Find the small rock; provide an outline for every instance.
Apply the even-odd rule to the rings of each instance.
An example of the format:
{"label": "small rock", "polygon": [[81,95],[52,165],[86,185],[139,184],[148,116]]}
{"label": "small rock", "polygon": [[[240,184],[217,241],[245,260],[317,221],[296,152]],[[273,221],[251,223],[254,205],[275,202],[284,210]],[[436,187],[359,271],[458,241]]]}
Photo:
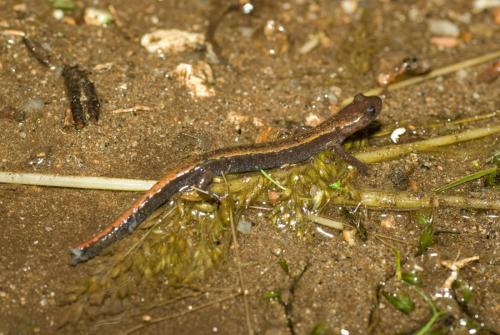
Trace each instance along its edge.
{"label": "small rock", "polygon": [[391,181],[394,187],[398,190],[404,190],[408,189],[409,185],[409,178],[407,172],[402,168],[397,168],[391,172],[389,176],[389,178]]}
{"label": "small rock", "polygon": [[453,37],[432,37],[430,42],[436,45],[441,48],[453,48],[457,46],[459,41],[458,40],[457,38]]}
{"label": "small rock", "polygon": [[398,143],[399,141],[400,136],[406,133],[406,128],[402,127],[401,127],[393,130],[390,136],[392,142],[394,143]]}
{"label": "small rock", "polygon": [[393,215],[390,215],[388,216],[382,220],[381,221],[380,223],[382,227],[388,229],[392,229],[396,228],[396,223],[395,219]]}
{"label": "small rock", "polygon": [[320,43],[319,37],[318,34],[314,34],[316,35],[311,35],[309,36],[307,41],[302,45],[298,51],[300,54],[304,54],[308,53],[318,46]]}
{"label": "small rock", "polygon": [[473,7],[473,11],[477,13],[489,8],[500,7],[500,0],[474,0]]}
{"label": "small rock", "polygon": [[344,229],[342,232],[343,239],[347,242],[350,247],[351,245],[351,247],[355,245],[355,240],[356,230],[354,230]]}
{"label": "small rock", "polygon": [[310,127],[315,127],[319,125],[322,121],[322,119],[317,115],[313,113],[309,113],[306,117],[305,124]]}
{"label": "small rock", "polygon": [[268,193],[268,200],[269,200],[271,204],[275,205],[280,198],[280,194],[279,193],[275,191],[269,190]]}
{"label": "small rock", "polygon": [[423,17],[423,16],[420,10],[416,6],[412,6],[409,11],[408,14],[409,19],[414,22],[418,22],[422,21]]}
{"label": "small rock", "polygon": [[253,117],[252,120],[252,124],[257,127],[259,128],[264,126],[264,122],[261,118],[257,117]]}
{"label": "small rock", "polygon": [[358,0],[342,0],[341,5],[342,8],[345,13],[349,15],[355,13],[358,7]]}
{"label": "small rock", "polygon": [[56,10],[53,10],[52,14],[53,18],[57,20],[61,20],[63,19],[65,15],[63,10],[59,9],[54,9]]}
{"label": "small rock", "polygon": [[51,155],[52,151],[51,147],[44,147],[36,149],[35,149],[30,156],[30,158],[27,164],[35,168],[37,167],[46,166],[50,166],[52,163],[52,159]]}
{"label": "small rock", "polygon": [[244,115],[234,111],[230,111],[227,115],[227,121],[237,126],[239,126],[243,123],[248,121],[249,120],[249,116]]}
{"label": "small rock", "polygon": [[141,45],[145,47],[150,53],[160,52],[171,53],[178,53],[189,49],[193,49],[205,43],[204,35],[202,34],[183,31],[175,29],[169,30],[158,30],[144,35],[141,39]]}
{"label": "small rock", "polygon": [[23,3],[19,3],[21,4],[17,4],[13,6],[14,11],[19,12],[25,13],[27,10],[27,5]]}
{"label": "small rock", "polygon": [[39,99],[28,99],[21,107],[21,108],[14,113],[14,119],[18,122],[22,122],[27,118],[33,116],[37,118],[43,117],[42,116],[40,111],[44,108],[44,104],[43,100]]}
{"label": "small rock", "polygon": [[250,234],[252,226],[251,222],[242,217],[239,221],[237,225],[237,229],[240,233],[245,234]]}
{"label": "small rock", "polygon": [[463,82],[468,77],[468,73],[465,69],[461,69],[456,72],[456,77],[459,81]]}
{"label": "small rock", "polygon": [[183,83],[187,87],[189,91],[192,96],[200,98],[211,97],[215,95],[215,91],[213,87],[209,87],[214,81],[212,70],[209,64],[203,61],[199,61],[194,65],[183,63],[179,64],[174,71],[179,81]]}
{"label": "small rock", "polygon": [[281,248],[277,247],[271,249],[271,252],[273,255],[278,257],[282,255],[283,251]]}
{"label": "small rock", "polygon": [[428,22],[428,26],[431,33],[435,35],[441,36],[452,37],[458,37],[460,33],[460,31],[457,25],[448,20],[432,19],[431,18]]}
{"label": "small rock", "polygon": [[43,109],[44,105],[44,104],[43,100],[39,99],[34,99],[30,98],[25,102],[21,108],[21,110],[25,112],[27,114],[29,114],[35,111]]}
{"label": "small rock", "polygon": [[110,12],[106,10],[95,8],[89,7],[91,8],[86,8],[84,14],[84,20],[87,25],[102,26],[108,25],[112,22],[113,18]]}

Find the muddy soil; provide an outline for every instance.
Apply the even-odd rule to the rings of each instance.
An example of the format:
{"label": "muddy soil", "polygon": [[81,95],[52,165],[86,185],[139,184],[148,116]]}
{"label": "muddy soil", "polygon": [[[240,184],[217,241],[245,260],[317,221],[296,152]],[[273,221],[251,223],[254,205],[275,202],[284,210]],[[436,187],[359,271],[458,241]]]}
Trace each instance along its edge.
{"label": "muddy soil", "polygon": [[[415,56],[437,68],[497,50],[500,45],[500,24],[494,22],[493,11],[473,12],[471,1],[308,1],[252,1],[253,10],[246,15],[241,8],[228,12],[220,21],[214,34],[220,63],[210,61],[202,48],[161,56],[148,52],[139,42],[144,34],[159,29],[177,29],[204,34],[209,24],[226,9],[226,1],[77,1],[75,10],[57,20],[50,1],[5,1],[0,2],[0,171],[157,179],[189,154],[237,144],[251,144],[268,126],[280,130],[307,123],[309,118],[323,120],[337,110],[343,99],[377,86],[376,76],[404,57]],[[238,234],[239,259],[232,248],[227,259],[196,284],[204,292],[142,314],[145,305],[184,294],[161,285],[134,291],[116,316],[98,312],[61,326],[68,305],[60,305],[67,288],[91,274],[93,262],[72,266],[68,250],[112,222],[140,193],[82,190],[1,184],[0,189],[0,334],[124,333],[151,317],[174,316],[136,331],[143,334],[248,333],[250,329],[259,334],[309,334],[321,324],[332,334],[407,334],[420,330],[432,316],[428,304],[416,291],[402,285],[394,276],[394,245],[401,251],[404,271],[418,270],[424,277],[419,287],[446,315],[436,323],[445,333],[468,334],[473,321],[483,326],[482,333],[500,333],[499,224],[498,211],[439,207],[432,210],[433,225],[440,233],[435,243],[419,257],[415,255],[422,228],[408,211],[368,210],[364,223],[369,235],[365,242],[356,237],[352,246],[335,230],[326,235],[311,229],[309,238],[299,239],[293,231],[279,230],[266,219],[255,216],[250,234]],[[416,128],[499,111],[500,81],[482,83],[477,76],[489,63],[383,95],[384,107],[378,122],[383,126],[407,125]],[[499,147],[498,135],[370,166],[370,176],[358,175],[355,185],[385,190],[402,188],[393,171],[403,170],[416,191],[425,192],[480,169]],[[61,75],[37,62],[15,31],[21,31],[46,46],[58,61],[73,65],[78,64],[95,84],[102,105],[100,121],[78,130],[64,122],[69,105]],[[171,74],[178,64],[205,61],[213,69],[215,97],[196,98]],[[455,260],[478,255],[479,259],[460,270],[459,279],[474,288],[467,307],[460,306],[452,296],[443,294],[442,285],[452,272],[441,265],[441,260]],[[446,19],[460,29],[451,47],[435,44],[428,28],[429,19]],[[107,8],[111,5],[116,10],[114,22],[104,27],[84,23],[82,10],[90,7]],[[416,309],[407,315],[394,308],[379,291],[393,292],[398,286],[408,291]],[[453,189],[453,194],[481,196],[485,190],[483,179]],[[238,265],[242,270],[249,312],[241,295],[231,297],[229,293],[239,289]],[[281,289],[283,301],[294,306],[288,313],[281,303],[263,297]],[[483,127],[500,121],[498,116],[461,127]],[[287,288],[307,264],[307,269],[292,292]],[[369,140],[372,146],[390,144],[387,137]],[[138,106],[150,109],[119,113],[115,111]],[[305,48],[314,36],[320,36],[314,48]],[[438,134],[431,130],[418,134],[422,138]],[[286,259],[290,275],[277,263]],[[498,200],[499,188],[487,189]],[[376,235],[394,237],[381,241]]]}

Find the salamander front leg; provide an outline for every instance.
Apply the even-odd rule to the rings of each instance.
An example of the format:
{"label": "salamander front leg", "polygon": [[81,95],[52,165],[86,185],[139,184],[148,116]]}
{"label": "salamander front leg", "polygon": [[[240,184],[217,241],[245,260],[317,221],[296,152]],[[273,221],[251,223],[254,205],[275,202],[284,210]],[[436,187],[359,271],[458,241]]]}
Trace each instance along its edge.
{"label": "salamander front leg", "polygon": [[217,202],[221,202],[221,197],[217,194],[211,191],[210,187],[214,174],[210,171],[207,170],[202,177],[198,182],[196,185],[197,188],[205,192],[209,197]]}
{"label": "salamander front leg", "polygon": [[333,146],[333,150],[345,161],[350,165],[354,166],[360,173],[366,176],[369,174],[368,171],[368,166],[364,163],[359,160],[345,151],[341,144],[334,144]]}

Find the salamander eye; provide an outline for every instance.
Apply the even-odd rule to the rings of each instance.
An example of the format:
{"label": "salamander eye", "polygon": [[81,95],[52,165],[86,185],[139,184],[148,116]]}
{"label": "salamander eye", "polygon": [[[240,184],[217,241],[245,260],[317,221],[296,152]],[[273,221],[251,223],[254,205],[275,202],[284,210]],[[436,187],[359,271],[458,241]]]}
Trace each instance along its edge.
{"label": "salamander eye", "polygon": [[370,105],[365,109],[365,114],[368,116],[374,116],[376,114],[376,110],[374,106]]}

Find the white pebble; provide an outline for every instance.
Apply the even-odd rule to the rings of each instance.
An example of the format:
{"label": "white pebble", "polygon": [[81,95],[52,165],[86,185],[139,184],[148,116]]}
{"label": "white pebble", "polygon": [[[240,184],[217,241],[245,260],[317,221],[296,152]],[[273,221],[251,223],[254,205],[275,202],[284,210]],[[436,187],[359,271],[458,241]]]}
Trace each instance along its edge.
{"label": "white pebble", "polygon": [[497,7],[499,7],[500,5],[500,0],[475,0],[473,4],[473,9],[475,13],[480,12],[486,9]]}
{"label": "white pebble", "polygon": [[416,22],[421,21],[422,19],[422,14],[419,9],[416,6],[412,6],[408,12],[408,16],[411,21]]}
{"label": "white pebble", "polygon": [[101,9],[90,7],[92,8],[86,8],[84,14],[84,20],[87,25],[102,26],[104,26],[112,22],[113,19],[111,14],[109,11]]}
{"label": "white pebble", "polygon": [[308,53],[318,46],[320,44],[319,35],[316,34],[309,37],[309,38],[302,46],[299,50],[298,52],[301,54],[305,54]]}
{"label": "white pebble", "polygon": [[398,143],[399,141],[400,136],[404,134],[406,132],[406,128],[402,127],[394,129],[390,136],[392,142],[394,143]]}
{"label": "white pebble", "polygon": [[457,25],[448,20],[432,19],[431,18],[428,22],[429,29],[432,34],[441,36],[458,37],[460,33],[460,31]]}
{"label": "white pebble", "polygon": [[214,81],[213,77],[213,73],[211,67],[206,62],[200,61],[194,65],[183,63],[179,64],[176,68],[174,72],[177,76],[177,79],[181,82],[187,87],[189,91],[192,96],[201,98],[214,96],[215,92],[214,88],[209,86]]}
{"label": "white pebble", "polygon": [[141,45],[145,47],[150,53],[160,52],[171,53],[178,53],[190,49],[194,49],[197,45],[204,44],[204,35],[202,34],[183,31],[175,29],[169,30],[159,30],[143,35],[141,39]]}
{"label": "white pebble", "polygon": [[322,120],[318,115],[313,113],[310,113],[306,115],[305,124],[310,127],[315,127],[321,123],[322,121]]}
{"label": "white pebble", "polygon": [[358,6],[358,0],[344,0],[341,2],[341,6],[343,10],[346,14],[352,14],[357,10]]}
{"label": "white pebble", "polygon": [[52,12],[52,16],[57,20],[62,20],[64,17],[64,11],[60,9],[56,9]]}
{"label": "white pebble", "polygon": [[462,69],[461,69],[456,72],[456,78],[460,81],[464,81],[468,76],[468,72],[466,70]]}

